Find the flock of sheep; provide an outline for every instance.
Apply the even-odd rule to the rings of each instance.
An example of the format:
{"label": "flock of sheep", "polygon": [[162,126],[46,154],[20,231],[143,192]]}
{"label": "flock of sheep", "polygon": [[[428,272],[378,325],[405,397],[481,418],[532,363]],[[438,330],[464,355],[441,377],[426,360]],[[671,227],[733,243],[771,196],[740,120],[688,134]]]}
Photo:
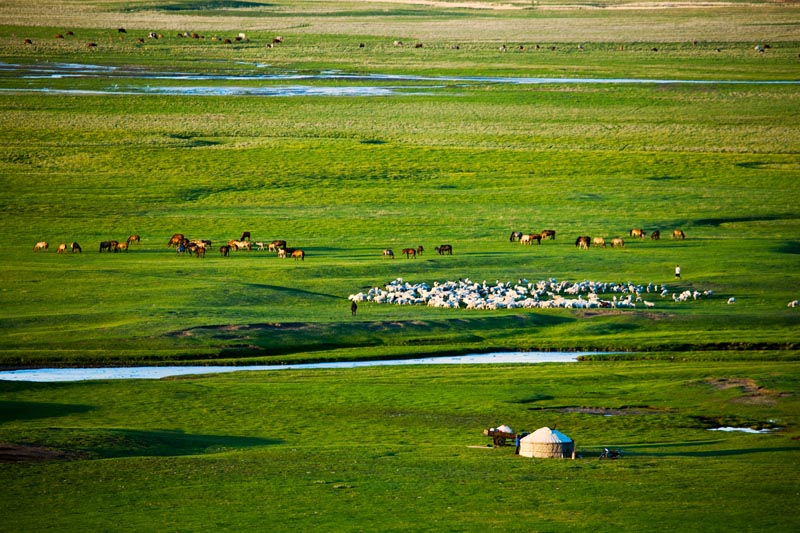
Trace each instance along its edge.
{"label": "flock of sheep", "polygon": [[655,307],[655,303],[644,298],[665,298],[669,296],[677,303],[713,296],[713,291],[693,291],[671,292],[665,284],[638,285],[631,283],[610,283],[585,280],[581,282],[558,281],[554,278],[532,282],[522,279],[515,283],[496,281],[493,285],[484,281],[480,283],[467,279],[455,281],[435,282],[431,286],[426,283],[411,284],[398,277],[383,288],[373,287],[369,291],[350,295],[349,299],[354,302],[370,302],[400,305],[424,305],[443,308],[484,309],[542,308],[547,309],[559,308],[578,309],[601,308],[635,308],[639,302],[646,308]]}

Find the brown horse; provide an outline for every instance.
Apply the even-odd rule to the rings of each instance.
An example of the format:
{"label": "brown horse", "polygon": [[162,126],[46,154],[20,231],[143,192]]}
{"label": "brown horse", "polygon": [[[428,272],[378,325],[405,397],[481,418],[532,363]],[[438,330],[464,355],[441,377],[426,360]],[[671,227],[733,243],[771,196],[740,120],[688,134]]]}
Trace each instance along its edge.
{"label": "brown horse", "polygon": [[452,255],[452,246],[449,244],[441,244],[440,246],[435,248],[435,249],[439,255],[444,255],[446,252],[448,255]]}
{"label": "brown horse", "polygon": [[406,248],[401,251],[401,255],[406,255],[408,259],[412,258],[416,258],[416,250],[413,248]]}
{"label": "brown horse", "polygon": [[171,237],[167,245],[169,247],[176,246],[180,245],[185,238],[184,234],[178,233],[176,233]]}
{"label": "brown horse", "polygon": [[673,231],[672,238],[675,239],[685,239],[685,235],[683,231],[680,229],[676,229]]}
{"label": "brown horse", "polygon": [[224,257],[229,256],[231,247],[228,245],[224,245],[219,248],[219,250],[220,254]]}
{"label": "brown horse", "polygon": [[537,244],[541,244],[541,240],[542,238],[541,234],[526,234],[521,237],[519,242],[522,244],[532,245],[533,240],[537,241]]}
{"label": "brown horse", "polygon": [[591,242],[591,237],[589,236],[580,236],[576,239],[575,246],[580,249],[584,249],[588,250]]}
{"label": "brown horse", "polygon": [[60,243],[57,249],[57,254],[61,254],[66,251],[67,247],[66,243]]}
{"label": "brown horse", "polygon": [[555,240],[556,236],[556,231],[551,229],[545,229],[540,234],[542,239],[548,239]]}
{"label": "brown horse", "polygon": [[624,240],[621,238],[613,238],[611,244],[612,248],[620,247],[620,248],[624,247]]}
{"label": "brown horse", "polygon": [[304,261],[305,254],[303,250],[299,249],[292,252],[291,257],[296,260],[299,260]]}
{"label": "brown horse", "polygon": [[140,236],[137,234],[133,234],[135,235],[131,235],[127,238],[127,242],[129,245],[133,243],[140,243]]}
{"label": "brown horse", "polygon": [[639,228],[634,228],[630,230],[629,234],[631,238],[636,238],[641,239],[645,238],[646,234],[646,233],[643,229]]}
{"label": "brown horse", "polygon": [[592,240],[592,246],[602,247],[606,247],[605,240],[603,237],[594,237]]}
{"label": "brown horse", "polygon": [[655,230],[651,232],[650,239],[653,240],[660,240],[660,230]]}

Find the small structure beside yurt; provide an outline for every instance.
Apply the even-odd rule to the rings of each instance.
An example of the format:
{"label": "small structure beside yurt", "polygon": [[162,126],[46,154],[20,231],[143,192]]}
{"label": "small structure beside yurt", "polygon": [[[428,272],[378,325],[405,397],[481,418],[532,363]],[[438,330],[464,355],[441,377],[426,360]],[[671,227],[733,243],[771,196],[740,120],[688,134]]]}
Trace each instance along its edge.
{"label": "small structure beside yurt", "polygon": [[568,458],[572,457],[575,450],[574,440],[557,430],[547,427],[543,427],[521,439],[520,446],[519,455],[527,457],[542,458]]}

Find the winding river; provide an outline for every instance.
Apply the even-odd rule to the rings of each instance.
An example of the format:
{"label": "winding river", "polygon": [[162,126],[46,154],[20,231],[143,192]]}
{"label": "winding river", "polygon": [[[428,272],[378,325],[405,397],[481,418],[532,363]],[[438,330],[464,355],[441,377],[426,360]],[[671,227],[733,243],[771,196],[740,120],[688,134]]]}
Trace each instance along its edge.
{"label": "winding river", "polygon": [[410,359],[317,363],[301,364],[233,366],[171,366],[149,367],[71,368],[53,368],[0,371],[0,380],[39,382],[67,382],[91,380],[129,379],[158,379],[177,376],[233,372],[240,371],[271,371],[291,369],[333,369],[381,366],[480,364],[555,363],[576,362],[579,355],[589,355],[597,352],[500,352],[496,353]]}

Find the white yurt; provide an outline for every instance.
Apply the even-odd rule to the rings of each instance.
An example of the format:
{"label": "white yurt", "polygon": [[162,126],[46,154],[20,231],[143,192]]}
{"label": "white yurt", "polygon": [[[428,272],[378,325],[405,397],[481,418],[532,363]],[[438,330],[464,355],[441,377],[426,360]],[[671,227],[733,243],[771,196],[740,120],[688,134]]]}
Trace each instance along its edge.
{"label": "white yurt", "polygon": [[519,455],[528,457],[545,458],[567,458],[571,457],[575,449],[573,440],[559,431],[548,427],[543,427],[521,439],[520,446]]}

